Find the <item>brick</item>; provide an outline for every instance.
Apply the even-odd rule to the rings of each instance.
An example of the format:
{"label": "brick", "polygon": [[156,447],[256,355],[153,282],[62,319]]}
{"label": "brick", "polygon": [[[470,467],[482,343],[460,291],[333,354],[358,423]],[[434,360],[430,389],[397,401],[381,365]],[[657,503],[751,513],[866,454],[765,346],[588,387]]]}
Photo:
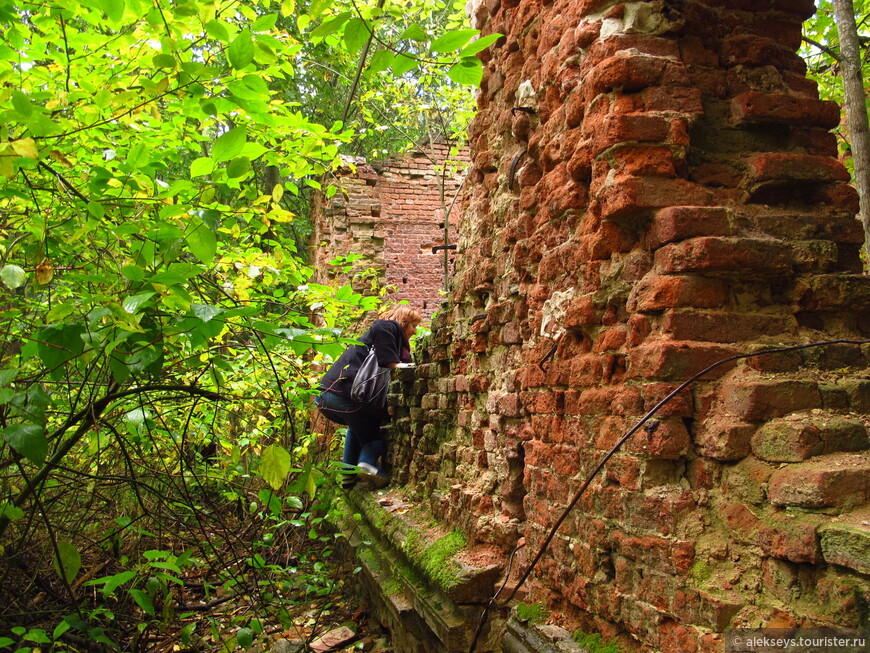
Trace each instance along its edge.
{"label": "brick", "polygon": [[754,505],[764,505],[767,501],[767,491],[770,478],[776,469],[769,464],[751,457],[747,457],[736,464],[722,468],[721,486],[730,496],[731,500],[737,500]]}
{"label": "brick", "polygon": [[792,464],[774,473],[770,478],[769,495],[772,504],[778,506],[791,506],[805,508],[826,508],[847,509],[870,500],[870,456],[862,454],[845,453],[821,457],[807,462]]}
{"label": "brick", "polygon": [[763,336],[780,335],[794,328],[794,322],[786,317],[778,315],[742,313],[719,311],[702,312],[694,311],[669,311],[664,316],[662,323],[662,331],[670,335],[676,340],[688,340],[730,343],[745,341],[755,341]]}
{"label": "brick", "polygon": [[650,232],[649,240],[652,247],[658,247],[669,242],[702,236],[728,236],[733,234],[727,209],[719,207],[689,206],[667,206],[656,213]]}
{"label": "brick", "polygon": [[732,106],[733,119],[737,125],[757,123],[768,124],[783,124],[788,125],[797,124],[816,127],[829,130],[837,127],[840,121],[840,110],[836,102],[819,100],[812,98],[778,94],[769,94],[752,91],[741,94],[734,98]]}
{"label": "brick", "polygon": [[596,156],[605,150],[615,145],[626,142],[661,142],[667,138],[669,131],[669,123],[664,117],[641,113],[631,115],[617,114],[607,116],[601,123],[596,123],[592,136],[592,155]]}
{"label": "brick", "polygon": [[687,455],[690,447],[690,437],[682,421],[674,420],[667,420],[663,421],[651,421],[633,435],[626,445],[627,451],[659,459],[677,460]]}
{"label": "brick", "polygon": [[699,426],[699,432],[695,437],[695,444],[698,453],[705,457],[721,461],[737,461],[749,455],[751,450],[750,442],[757,426],[733,420],[731,417],[714,416],[703,420],[703,424]]}
{"label": "brick", "polygon": [[715,195],[704,187],[686,180],[657,177],[643,177],[628,175],[618,175],[600,189],[593,189],[594,197],[600,202],[602,219],[619,223],[630,221],[654,210],[673,205],[712,205],[716,203]]}
{"label": "brick", "polygon": [[867,428],[860,419],[853,419],[816,411],[810,413],[799,413],[767,422],[756,431],[752,439],[752,451],[758,458],[772,462],[799,462],[815,456],[841,452],[852,452],[870,449]]}
{"label": "brick", "polygon": [[729,287],[724,280],[706,278],[693,275],[684,275],[664,276],[652,273],[647,275],[632,289],[627,305],[629,309],[641,312],[653,312],[676,308],[717,308],[723,306],[727,300]]}
{"label": "brick", "polygon": [[[722,346],[691,342],[660,341],[647,343],[632,350],[628,360],[628,378],[636,378],[684,381],[715,363],[733,355],[735,350]],[[727,363],[708,373],[708,378],[717,378],[733,367],[733,363]]]}
{"label": "brick", "polygon": [[870,508],[866,507],[844,516],[843,520],[826,524],[819,528],[821,549],[825,562],[847,568],[865,575],[870,575]]}
{"label": "brick", "polygon": [[737,273],[743,278],[760,278],[766,280],[772,275],[786,274],[791,268],[791,250],[785,243],[771,239],[708,237],[700,237],[667,245],[657,251],[655,257],[655,270],[661,274],[698,273],[706,274],[715,273]]}
{"label": "brick", "polygon": [[798,154],[770,153],[751,157],[747,162],[749,169],[750,179],[755,182],[777,180],[804,181],[849,181],[851,176],[840,161],[833,157],[828,157]]}
{"label": "brick", "polygon": [[777,511],[767,518],[761,521],[757,536],[759,545],[764,553],[771,556],[797,563],[817,564],[822,562],[822,556],[817,529],[825,521],[822,517],[811,515],[797,515],[788,513],[784,511]]}
{"label": "brick", "polygon": [[870,276],[823,274],[805,278],[799,279],[791,293],[791,298],[802,311],[823,311],[842,310],[849,314],[860,314],[870,311]]}
{"label": "brick", "polygon": [[811,381],[791,380],[776,380],[772,381],[744,382],[728,384],[720,388],[719,393],[722,398],[725,409],[730,413],[748,422],[752,422],[780,417],[794,412],[820,407],[821,397],[817,384]]}

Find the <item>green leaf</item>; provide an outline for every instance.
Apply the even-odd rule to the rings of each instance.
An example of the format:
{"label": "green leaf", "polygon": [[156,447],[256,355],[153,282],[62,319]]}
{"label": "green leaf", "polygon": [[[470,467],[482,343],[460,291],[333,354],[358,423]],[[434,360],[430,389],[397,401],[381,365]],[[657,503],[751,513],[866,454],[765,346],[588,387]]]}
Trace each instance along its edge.
{"label": "green leaf", "polygon": [[399,37],[400,40],[404,40],[425,41],[429,39],[428,35],[418,24],[411,24]]}
{"label": "green leaf", "polygon": [[195,303],[191,305],[191,312],[203,322],[207,322],[223,312],[223,308],[202,304]]}
{"label": "green leaf", "polygon": [[403,54],[396,54],[392,66],[393,75],[399,76],[413,69],[418,65],[418,61],[415,59]]}
{"label": "green leaf", "polygon": [[128,590],[130,595],[144,612],[150,616],[155,616],[155,609],[151,599],[143,590],[132,588]]}
{"label": "green leaf", "polygon": [[190,177],[201,177],[205,175],[209,175],[214,172],[215,162],[211,157],[203,156],[193,160],[190,165]]}
{"label": "green leaf", "polygon": [[448,32],[433,41],[430,46],[430,50],[435,53],[446,52],[452,52],[466,45],[471,38],[480,32],[474,29],[462,29]]}
{"label": "green leaf", "polygon": [[276,444],[271,444],[262,454],[258,471],[260,475],[266,482],[271,487],[275,490],[279,489],[287,478],[291,468],[291,457],[288,451],[283,447]]}
{"label": "green leaf", "polygon": [[14,265],[5,265],[0,271],[0,279],[5,285],[11,289],[15,289],[23,285],[26,281],[26,274],[25,270],[18,266]]}
{"label": "green leaf", "polygon": [[317,19],[331,4],[333,0],[312,0],[310,5],[309,14],[312,19]]}
{"label": "green leaf", "polygon": [[225,22],[218,20],[211,20],[205,24],[204,28],[207,35],[216,40],[225,43],[229,42],[230,38],[230,34]]}
{"label": "green leaf", "polygon": [[48,326],[38,332],[36,336],[38,354],[44,365],[50,370],[58,368],[70,359],[82,353],[84,346],[82,335],[86,332],[83,326],[71,324],[56,326]]}
{"label": "green leaf", "polygon": [[254,32],[261,32],[268,31],[275,27],[277,20],[279,14],[267,14],[260,17],[251,25],[251,30]]}
{"label": "green leaf", "polygon": [[28,96],[18,90],[12,92],[11,97],[12,106],[18,113],[25,117],[31,116],[33,112],[33,106]]}
{"label": "green leaf", "polygon": [[156,293],[152,291],[144,291],[129,297],[123,300],[122,305],[125,311],[130,314],[134,314],[138,312],[141,307],[147,303],[150,299],[156,295]]}
{"label": "green leaf", "polygon": [[8,502],[0,503],[0,517],[5,518],[11,521],[17,520],[22,518],[25,516],[25,512],[20,508]]}
{"label": "green leaf", "polygon": [[346,24],[344,35],[344,39],[346,47],[349,53],[353,55],[360,51],[372,35],[365,21],[359,18],[353,18]]}
{"label": "green leaf", "polygon": [[252,169],[250,159],[246,157],[238,157],[228,162],[226,169],[227,176],[232,179],[242,177]]}
{"label": "green leaf", "polygon": [[232,68],[239,70],[250,64],[253,60],[255,50],[252,37],[250,30],[245,29],[229,44],[227,51],[227,56]]}
{"label": "green leaf", "polygon": [[311,38],[316,39],[321,39],[328,35],[336,32],[348,21],[352,14],[350,11],[346,11],[335,16],[325,21],[310,33]]}
{"label": "green leaf", "polygon": [[55,569],[60,577],[66,580],[67,584],[72,584],[81,569],[81,556],[73,544],[64,540],[57,541],[57,554],[55,558]]}
{"label": "green leaf", "polygon": [[109,577],[102,589],[102,593],[106,596],[113,594],[116,589],[130,581],[136,576],[136,572],[132,570],[128,570]]}
{"label": "green leaf", "polygon": [[240,154],[246,142],[247,136],[247,131],[245,127],[236,127],[226,132],[217,138],[212,149],[212,158],[218,162],[223,162],[231,160]]}
{"label": "green leaf", "polygon": [[483,75],[483,66],[479,59],[475,57],[468,57],[451,67],[448,71],[448,76],[458,84],[476,86],[480,85]]}
{"label": "green leaf", "polygon": [[249,628],[241,628],[237,631],[236,636],[237,644],[243,649],[247,649],[251,647],[253,642],[254,635],[253,631]]}
{"label": "green leaf", "polygon": [[185,236],[185,240],[190,251],[205,265],[210,265],[216,256],[217,250],[217,238],[214,232],[198,218],[191,219],[191,228]]}
{"label": "green leaf", "polygon": [[367,73],[374,74],[388,69],[394,64],[394,56],[392,52],[384,49],[380,49],[375,52],[367,68]]}
{"label": "green leaf", "polygon": [[497,32],[475,40],[468,45],[459,53],[459,57],[461,58],[474,55],[484,50],[497,41],[503,36]]}
{"label": "green leaf", "polygon": [[138,266],[129,264],[122,266],[120,271],[122,276],[131,281],[138,282],[142,281],[145,278],[146,274],[145,270]]}
{"label": "green leaf", "polygon": [[18,368],[9,368],[0,370],[0,388],[4,387],[10,384],[15,378],[19,370]]}
{"label": "green leaf", "polygon": [[35,465],[40,465],[45,462],[45,458],[48,454],[48,441],[45,436],[45,430],[38,424],[14,424],[3,429],[3,438],[8,445]]}

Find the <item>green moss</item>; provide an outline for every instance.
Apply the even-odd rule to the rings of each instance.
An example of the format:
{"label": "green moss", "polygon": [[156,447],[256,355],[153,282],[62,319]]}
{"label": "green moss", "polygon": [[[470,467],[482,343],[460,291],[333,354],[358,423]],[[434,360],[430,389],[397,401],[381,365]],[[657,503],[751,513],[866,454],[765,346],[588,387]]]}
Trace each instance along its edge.
{"label": "green moss", "polygon": [[690,569],[690,576],[696,585],[702,585],[711,578],[712,578],[713,572],[712,568],[703,560],[697,560]]}
{"label": "green moss", "polygon": [[407,535],[403,547],[406,555],[434,581],[443,588],[449,588],[457,581],[460,569],[452,558],[467,545],[465,537],[460,531],[453,531],[425,547],[419,531],[410,531]]}
{"label": "green moss", "polygon": [[596,633],[591,634],[578,629],[573,635],[573,640],[590,653],[622,653],[622,649],[618,643],[614,640],[608,642],[600,635]]}
{"label": "green moss", "polygon": [[545,607],[541,603],[537,603],[527,604],[521,603],[516,606],[516,615],[519,620],[532,624],[539,623],[546,621],[549,614]]}

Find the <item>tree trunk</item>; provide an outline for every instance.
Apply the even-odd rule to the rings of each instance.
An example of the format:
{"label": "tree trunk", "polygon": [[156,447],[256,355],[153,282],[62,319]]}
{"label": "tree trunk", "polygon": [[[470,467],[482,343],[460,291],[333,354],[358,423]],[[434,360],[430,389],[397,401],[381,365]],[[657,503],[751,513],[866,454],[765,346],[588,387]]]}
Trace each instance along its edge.
{"label": "tree trunk", "polygon": [[854,166],[855,181],[860,200],[859,209],[865,236],[864,248],[865,260],[865,269],[870,269],[870,125],[868,119],[862,73],[860,45],[852,0],[833,0],[837,28],[841,49],[841,73],[844,85],[845,97],[845,109]]}

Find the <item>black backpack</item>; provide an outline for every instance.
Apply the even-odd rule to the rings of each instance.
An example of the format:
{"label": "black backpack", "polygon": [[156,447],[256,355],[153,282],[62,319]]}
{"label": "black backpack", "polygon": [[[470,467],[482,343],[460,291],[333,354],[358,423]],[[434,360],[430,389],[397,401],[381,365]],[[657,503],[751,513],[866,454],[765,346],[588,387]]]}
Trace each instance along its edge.
{"label": "black backpack", "polygon": [[379,368],[374,346],[371,346],[353,381],[350,397],[353,401],[380,409],[385,407],[391,374],[390,368]]}

